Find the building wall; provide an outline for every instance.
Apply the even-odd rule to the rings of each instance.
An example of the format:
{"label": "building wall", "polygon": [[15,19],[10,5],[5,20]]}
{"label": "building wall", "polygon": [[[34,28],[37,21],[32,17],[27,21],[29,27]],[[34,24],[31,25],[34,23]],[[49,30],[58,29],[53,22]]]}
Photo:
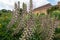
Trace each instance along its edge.
{"label": "building wall", "polygon": [[52,5],[48,4],[46,5],[45,5],[41,7],[34,9],[33,12],[34,14],[38,14],[36,13],[41,14],[42,13],[47,14],[47,10],[52,7],[50,6]]}
{"label": "building wall", "polygon": [[36,13],[40,14],[43,13],[47,15],[47,11],[49,8],[50,7],[45,7],[41,9],[37,9],[33,11],[34,14],[38,14]]}
{"label": "building wall", "polygon": [[47,13],[47,9],[41,9],[43,10],[39,10],[33,11],[34,14],[38,14],[37,13],[39,14],[44,13],[46,14]]}

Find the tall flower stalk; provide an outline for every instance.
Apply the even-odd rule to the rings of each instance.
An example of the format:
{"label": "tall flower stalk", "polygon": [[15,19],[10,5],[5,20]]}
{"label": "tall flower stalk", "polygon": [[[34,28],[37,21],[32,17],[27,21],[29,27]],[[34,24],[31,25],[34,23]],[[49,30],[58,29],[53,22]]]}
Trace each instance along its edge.
{"label": "tall flower stalk", "polygon": [[9,31],[10,27],[11,28],[18,18],[19,14],[18,13],[17,7],[18,8],[16,3],[15,2],[15,7],[13,11],[13,16],[7,27]]}
{"label": "tall flower stalk", "polygon": [[32,0],[30,0],[30,11],[29,16],[31,17],[27,20],[26,24],[26,28],[25,26],[22,36],[23,37],[19,39],[21,40],[29,40],[29,39],[32,35],[34,31],[33,32],[34,26],[34,20],[32,14]]}
{"label": "tall flower stalk", "polygon": [[23,13],[26,14],[27,14],[27,6],[24,2],[23,4]]}
{"label": "tall flower stalk", "polygon": [[[41,35],[42,36],[42,40],[53,40],[54,35],[55,31],[55,29],[58,25],[60,23],[57,23],[55,19],[53,19],[48,16],[47,17],[46,15],[45,20],[42,21],[42,25],[43,23],[42,27],[45,29],[42,30],[44,30]],[[44,35],[44,36],[43,37],[43,35]]]}
{"label": "tall flower stalk", "polygon": [[20,2],[18,0],[18,13],[19,15],[17,21],[18,26],[17,24],[16,27],[13,33],[11,34],[13,35],[17,35],[15,34],[19,33],[20,29],[22,29],[24,26],[24,21],[23,14],[20,14]]}

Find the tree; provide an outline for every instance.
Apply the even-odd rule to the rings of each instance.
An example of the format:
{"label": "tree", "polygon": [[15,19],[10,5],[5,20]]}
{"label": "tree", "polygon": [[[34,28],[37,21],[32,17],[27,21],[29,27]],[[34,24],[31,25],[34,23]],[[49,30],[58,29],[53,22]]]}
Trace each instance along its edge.
{"label": "tree", "polygon": [[59,7],[55,6],[52,6],[51,8],[47,10],[47,13],[50,14],[54,11],[56,10],[60,10]]}

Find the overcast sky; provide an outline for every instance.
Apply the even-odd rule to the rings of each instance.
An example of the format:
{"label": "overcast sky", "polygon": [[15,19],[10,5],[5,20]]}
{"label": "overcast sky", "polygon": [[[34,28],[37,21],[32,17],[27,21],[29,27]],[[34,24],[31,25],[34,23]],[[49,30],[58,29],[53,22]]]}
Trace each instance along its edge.
{"label": "overcast sky", "polygon": [[[0,0],[0,9],[7,9],[12,10],[14,7],[14,2],[20,1],[21,6],[22,8],[22,3],[25,2],[29,8],[29,0]],[[33,0],[33,4],[34,8],[36,8],[44,5],[48,3],[51,3],[53,5],[57,4],[58,1],[60,1],[60,0],[37,0]]]}

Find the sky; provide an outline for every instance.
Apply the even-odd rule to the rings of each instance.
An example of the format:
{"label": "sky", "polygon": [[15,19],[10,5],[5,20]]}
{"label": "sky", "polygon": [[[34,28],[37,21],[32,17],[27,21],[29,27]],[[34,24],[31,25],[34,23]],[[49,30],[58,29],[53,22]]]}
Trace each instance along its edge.
{"label": "sky", "polygon": [[[15,1],[17,3],[19,1],[20,1],[20,5],[22,9],[22,4],[23,2],[27,4],[27,7],[29,7],[29,0],[0,0],[0,11],[2,9],[13,10],[14,9],[14,5]],[[36,8],[44,5],[50,3],[53,5],[56,5],[58,1],[60,1],[60,0],[37,0],[33,0],[33,7]]]}

